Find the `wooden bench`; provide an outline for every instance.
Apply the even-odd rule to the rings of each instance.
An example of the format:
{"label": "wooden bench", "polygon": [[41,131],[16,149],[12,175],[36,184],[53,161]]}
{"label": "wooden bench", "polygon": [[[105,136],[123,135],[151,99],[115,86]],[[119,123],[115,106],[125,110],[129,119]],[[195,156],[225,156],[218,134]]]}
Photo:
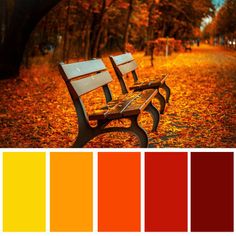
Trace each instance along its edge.
{"label": "wooden bench", "polygon": [[190,51],[191,53],[192,49],[190,44],[184,44],[183,46],[185,50],[185,52]]}
{"label": "wooden bench", "polygon": [[[108,132],[131,132],[137,136],[141,147],[148,147],[148,137],[146,132],[138,123],[138,117],[143,110],[147,111],[152,115],[153,121],[153,130],[156,130],[159,122],[159,114],[155,107],[152,104],[152,100],[155,96],[158,90],[152,89],[130,93],[115,100],[112,98],[112,94],[107,84],[113,80],[102,60],[98,59],[70,64],[59,63],[59,69],[66,84],[75,107],[78,118],[79,131],[75,142],[74,143],[73,147],[82,147],[90,140],[96,136]],[[88,93],[93,90],[98,89],[97,88],[102,87],[106,100],[107,105],[101,109],[95,110],[92,114],[88,114],[82,101],[81,96]],[[110,122],[122,118],[128,118],[131,122],[130,127],[106,127]],[[97,126],[93,127],[90,125],[89,120],[97,120]]]}
{"label": "wooden bench", "polygon": [[[166,103],[170,102],[169,101],[170,95],[170,89],[166,84],[167,75],[157,76],[152,80],[145,81],[143,82],[139,82],[138,77],[136,72],[137,66],[137,64],[133,57],[131,53],[126,53],[121,55],[115,56],[111,56],[109,57],[113,66],[121,86],[122,92],[125,93],[123,94],[128,93],[128,89],[126,85],[124,77],[128,74],[131,73],[133,77],[134,81],[134,84],[130,87],[128,88],[134,91],[142,91],[148,89],[156,89],[157,91],[156,97],[159,101],[161,106],[160,111],[161,114],[163,114],[165,109]],[[163,88],[165,90],[166,94],[166,98],[162,97],[164,96],[159,92],[159,88]]]}

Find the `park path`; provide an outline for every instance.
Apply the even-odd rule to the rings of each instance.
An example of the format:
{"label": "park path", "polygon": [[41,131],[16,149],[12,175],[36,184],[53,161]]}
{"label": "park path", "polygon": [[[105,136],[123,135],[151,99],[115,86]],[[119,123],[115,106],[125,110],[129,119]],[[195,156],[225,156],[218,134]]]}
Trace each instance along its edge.
{"label": "park path", "polygon": [[[139,71],[140,78],[145,77],[151,77],[157,74],[170,74],[167,83],[172,88],[172,94],[170,103],[167,107],[165,114],[161,116],[158,132],[154,133],[149,133],[150,139],[150,147],[177,147],[185,148],[206,147],[236,147],[236,111],[235,107],[236,101],[235,97],[236,93],[236,51],[228,51],[222,48],[203,45],[200,47],[194,47],[192,52],[175,54],[167,58],[163,56],[155,56],[154,68],[150,67],[150,58],[143,56],[143,52],[135,55],[141,69]],[[151,128],[151,119],[142,118],[141,122],[146,129],[150,132]],[[127,146],[133,147],[132,138],[123,139],[123,135],[115,140],[125,140]],[[106,139],[103,139],[106,147],[110,146],[106,144]],[[117,137],[113,135],[113,140]],[[158,106],[158,102],[154,102]]]}
{"label": "park path", "polygon": [[[172,98],[165,114],[162,118],[158,134],[159,142],[153,142],[153,146],[164,147],[236,147],[236,131],[235,127],[236,123],[236,111],[235,107],[236,101],[235,97],[236,93],[236,52],[231,51],[227,51],[221,48],[202,45],[200,48],[194,47],[192,53],[182,53],[169,59],[160,69],[163,72],[167,71],[170,76],[168,83],[172,89]],[[158,70],[158,63],[156,63],[156,70]]]}
{"label": "park path", "polygon": [[[161,119],[157,132],[151,133],[151,119],[146,115],[141,117],[140,122],[150,135],[150,148],[176,147],[186,148],[205,147],[236,147],[236,115],[235,110],[236,98],[236,52],[216,47],[202,45],[198,48],[194,47],[192,52],[173,54],[167,58],[163,56],[155,56],[154,67],[150,67],[150,58],[140,53],[134,54],[138,62],[140,78],[153,76],[157,73],[169,73],[168,84],[172,90],[170,103]],[[58,73],[57,69],[53,70],[44,65],[39,65],[27,70],[22,70],[21,77],[10,81],[0,81],[1,97],[0,117],[1,121],[0,136],[0,147],[67,147],[72,144],[77,132],[77,123],[75,111],[64,83]],[[137,141],[131,134],[111,133],[99,136],[88,143],[85,147],[137,147]],[[100,92],[84,97],[85,106],[91,111],[99,106],[104,100]],[[116,94],[121,92],[116,79],[111,85],[111,89]],[[128,125],[127,121],[123,120],[122,125]],[[109,66],[109,61],[105,58],[105,63]],[[159,107],[158,101],[153,102]]]}

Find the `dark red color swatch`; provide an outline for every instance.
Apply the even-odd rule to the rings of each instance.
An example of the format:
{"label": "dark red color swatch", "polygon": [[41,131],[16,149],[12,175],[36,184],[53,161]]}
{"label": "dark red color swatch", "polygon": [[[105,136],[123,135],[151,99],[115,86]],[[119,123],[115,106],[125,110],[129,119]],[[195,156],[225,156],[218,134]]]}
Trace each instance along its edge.
{"label": "dark red color swatch", "polygon": [[146,153],[145,156],[145,231],[150,232],[170,232],[187,231],[187,193],[187,153]]}
{"label": "dark red color swatch", "polygon": [[196,232],[232,232],[233,230],[233,166],[233,153],[192,153],[191,156],[191,231]]}

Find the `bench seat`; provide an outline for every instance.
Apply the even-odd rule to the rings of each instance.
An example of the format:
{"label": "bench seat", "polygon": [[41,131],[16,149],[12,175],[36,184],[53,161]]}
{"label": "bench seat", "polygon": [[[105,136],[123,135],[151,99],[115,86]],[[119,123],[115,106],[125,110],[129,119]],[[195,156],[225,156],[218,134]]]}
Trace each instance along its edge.
{"label": "bench seat", "polygon": [[95,120],[114,119],[118,119],[140,114],[147,106],[154,97],[156,95],[157,91],[153,89],[149,89],[147,90],[141,91],[128,94],[125,98],[119,98],[108,103],[107,106],[95,111],[91,114],[89,116],[89,120]]}
{"label": "bench seat", "polygon": [[[163,75],[160,77],[155,77],[155,79],[153,80],[147,80],[142,82],[136,82],[131,86],[128,88],[131,90],[137,91],[141,90],[150,89],[156,89],[160,88],[163,83],[164,83],[167,78],[167,75]],[[145,80],[145,78],[143,79]]]}

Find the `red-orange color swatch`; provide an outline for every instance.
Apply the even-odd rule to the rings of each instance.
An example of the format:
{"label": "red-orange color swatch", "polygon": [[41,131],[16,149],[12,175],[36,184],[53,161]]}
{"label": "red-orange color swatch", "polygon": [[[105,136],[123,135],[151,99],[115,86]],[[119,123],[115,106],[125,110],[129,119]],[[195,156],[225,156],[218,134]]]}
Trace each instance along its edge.
{"label": "red-orange color swatch", "polygon": [[187,207],[188,203],[187,199],[187,187],[188,183],[187,176],[187,153],[146,153],[145,156],[145,232],[176,232],[187,231],[187,220],[188,216],[187,211]]}
{"label": "red-orange color swatch", "polygon": [[98,156],[98,231],[103,232],[135,232],[140,231],[140,153],[131,153],[129,152],[125,153],[119,152],[117,153],[99,153]]}

